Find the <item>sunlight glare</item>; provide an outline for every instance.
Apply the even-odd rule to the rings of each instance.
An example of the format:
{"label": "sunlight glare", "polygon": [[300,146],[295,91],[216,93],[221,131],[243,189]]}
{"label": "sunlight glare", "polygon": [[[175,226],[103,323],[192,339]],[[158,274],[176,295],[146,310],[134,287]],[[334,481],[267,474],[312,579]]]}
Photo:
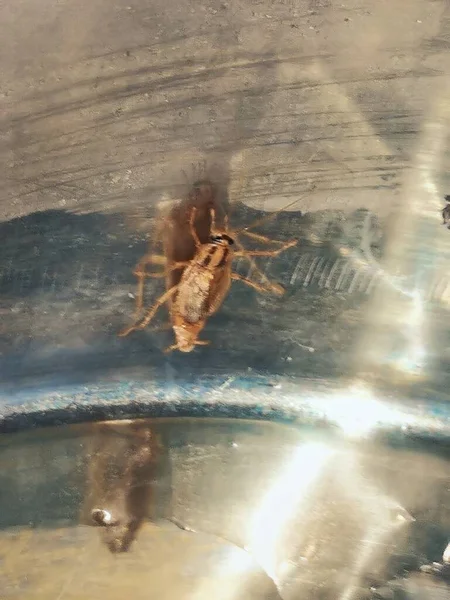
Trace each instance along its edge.
{"label": "sunlight glare", "polygon": [[276,582],[277,558],[278,544],[292,517],[297,514],[301,505],[310,493],[334,451],[325,444],[316,442],[307,442],[298,447],[280,475],[271,487],[251,520],[249,529],[247,549],[263,567],[272,579]]}

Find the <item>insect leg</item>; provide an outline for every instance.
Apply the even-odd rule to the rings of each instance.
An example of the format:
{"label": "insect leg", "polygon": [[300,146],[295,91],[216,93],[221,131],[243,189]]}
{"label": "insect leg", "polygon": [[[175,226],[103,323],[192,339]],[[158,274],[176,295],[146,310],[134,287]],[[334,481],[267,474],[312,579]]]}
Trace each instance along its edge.
{"label": "insect leg", "polygon": [[183,268],[189,265],[191,261],[179,261],[172,263],[168,269],[170,271],[178,269]]}
{"label": "insect leg", "polygon": [[[252,251],[248,252],[237,239],[234,240],[240,251],[234,253],[234,256],[242,256],[246,258],[249,262],[251,266],[251,270],[257,273],[261,278],[267,285],[271,290],[280,295],[284,293],[284,289],[276,284],[272,283],[268,277],[258,268],[252,256],[256,255],[251,252]],[[284,250],[286,248],[282,248],[275,251],[278,253]],[[291,243],[293,242],[289,242],[290,245],[295,245]],[[261,254],[258,255],[261,256]],[[268,255],[271,256],[271,254]]]}
{"label": "insect leg", "polygon": [[[146,255],[136,266],[133,273],[138,279],[136,296],[135,319],[137,319],[143,307],[144,283],[146,277],[157,278],[162,278],[166,276],[167,271],[163,271],[155,273],[148,273],[145,268],[147,264],[166,264],[167,262],[166,256],[154,255]],[[171,264],[167,270],[170,271],[186,267],[189,263],[189,261],[179,261]]]}
{"label": "insect leg", "polygon": [[251,238],[262,242],[267,243],[281,244],[287,246],[285,247],[290,247],[290,245],[295,245],[296,242],[292,241],[286,243],[286,242],[280,240],[276,240],[260,234],[256,234],[256,233],[243,230],[239,233],[245,235]]}
{"label": "insect leg", "polygon": [[[173,344],[165,349],[164,352],[166,355],[174,350],[178,349],[178,344]],[[197,340],[194,345],[205,346],[210,344],[210,341],[204,340]]]}
{"label": "insect leg", "polygon": [[178,344],[174,344],[168,347],[164,350],[164,354],[167,354],[178,348]]}
{"label": "insect leg", "polygon": [[[148,274],[145,267],[149,264],[166,264],[166,257],[164,256],[153,254],[146,254],[138,263],[132,272],[138,278],[136,297],[135,318],[138,318],[139,314],[143,307],[144,285],[145,277],[153,275]],[[159,274],[155,276],[164,276]]]}
{"label": "insect leg", "polygon": [[137,271],[141,272],[147,264],[154,264],[165,265],[167,261],[166,257],[164,255],[154,254],[146,254],[138,263],[135,268],[133,272]]}
{"label": "insect leg", "polygon": [[234,255],[235,257],[238,253],[238,256],[243,256],[247,259],[250,264],[251,268],[251,272],[255,271],[258,273],[262,280],[266,281],[266,282],[270,283],[268,278],[267,277],[257,266],[255,262],[252,258],[253,257],[249,256],[244,247],[240,243],[237,238],[235,238],[235,242],[237,246],[240,250],[237,254],[235,251]]}
{"label": "insect leg", "polygon": [[174,263],[167,269],[167,271],[162,271],[157,273],[146,273],[145,275],[146,277],[161,278],[167,275],[167,272],[168,270],[169,272],[171,271],[183,268],[190,264],[190,261],[180,261]]}
{"label": "insect leg", "polygon": [[194,226],[195,217],[197,212],[197,208],[193,207],[191,211],[191,213],[189,221],[190,232],[192,236],[196,246],[198,249],[201,245],[201,243]]}
{"label": "insect leg", "polygon": [[231,276],[232,280],[241,281],[250,287],[261,293],[266,293],[272,290],[274,292],[280,295],[284,294],[285,290],[279,284],[275,284],[268,281],[267,280],[267,284],[270,288],[270,290],[266,287],[260,285],[247,278],[240,275],[236,273],[232,273]]}
{"label": "insect leg", "polygon": [[166,323],[157,327],[151,328],[150,331],[160,331],[171,330],[172,328],[172,324],[170,323]]}
{"label": "insect leg", "polygon": [[211,221],[211,232],[215,232],[216,230],[216,213],[214,208],[212,208],[210,209]]}
{"label": "insect leg", "polygon": [[143,319],[137,324],[136,323],[130,327],[123,330],[117,334],[121,337],[128,335],[131,331],[145,328],[150,322],[156,313],[159,307],[169,300],[176,292],[178,288],[178,285],[174,286],[163,294],[147,312]]}
{"label": "insect leg", "polygon": [[269,256],[274,257],[272,256],[277,256],[284,251],[289,248],[297,244],[297,240],[293,240],[284,244],[283,246],[277,249],[271,250],[260,250],[252,251],[254,250],[247,251],[249,250],[243,250],[235,252],[235,256]]}

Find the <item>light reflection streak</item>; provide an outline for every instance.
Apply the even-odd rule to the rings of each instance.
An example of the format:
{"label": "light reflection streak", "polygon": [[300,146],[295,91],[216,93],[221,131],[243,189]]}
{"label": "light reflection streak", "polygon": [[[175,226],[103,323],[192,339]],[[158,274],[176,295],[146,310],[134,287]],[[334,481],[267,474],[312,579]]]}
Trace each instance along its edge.
{"label": "light reflection streak", "polygon": [[[228,557],[221,562],[215,575],[224,579],[221,598],[233,599],[242,589],[246,579],[262,569],[277,585],[279,566],[278,557],[283,551],[282,545],[283,535],[287,529],[291,520],[298,512],[310,493],[332,455],[336,452],[324,443],[308,442],[298,447],[290,458],[279,476],[275,480],[251,519],[247,532],[246,552],[236,547],[230,547]],[[193,599],[210,597],[204,586],[194,592]]]}
{"label": "light reflection streak", "polygon": [[443,557],[442,559],[445,564],[449,564],[450,562],[450,542],[449,542],[446,547],[443,553]]}
{"label": "light reflection streak", "polygon": [[371,524],[356,553],[357,559],[352,566],[352,573],[350,578],[342,593],[339,597],[339,600],[351,600],[360,589],[361,575],[372,561],[376,552],[379,551],[379,547],[387,544],[391,537],[394,529],[405,525],[407,519],[398,519],[394,522],[390,522],[390,526],[382,519]]}
{"label": "light reflection streak", "polygon": [[257,509],[249,525],[247,549],[273,580],[277,583],[277,563],[280,541],[291,520],[308,497],[326,465],[335,451],[323,443],[309,442],[298,447],[282,471],[281,474],[273,484]]}
{"label": "light reflection streak", "polygon": [[[292,516],[305,501],[333,453],[325,444],[305,444],[298,448],[280,476],[266,495],[250,523],[248,549],[272,578],[276,581],[278,547],[279,541]],[[361,382],[357,382],[346,390],[329,398],[320,407],[320,402],[315,402],[315,409],[323,408],[324,415],[342,428],[347,435],[356,437],[368,434],[380,423],[403,427],[417,423],[417,416],[407,416],[405,412],[375,397],[371,390]],[[411,373],[423,370],[426,354],[423,343],[424,301],[416,286],[408,288],[403,285],[410,277],[389,275],[371,256],[367,251],[362,258],[358,253],[351,253],[352,262],[359,268],[367,268],[404,297],[411,301],[410,307],[406,307],[404,330],[408,346],[406,352],[394,362],[398,369]],[[372,506],[375,514],[368,522],[367,529],[357,553],[358,557],[353,567],[353,574],[339,600],[350,600],[353,596],[361,573],[373,554],[375,547],[383,544],[392,531],[408,522],[400,507],[395,521],[387,519],[386,506]],[[436,140],[441,144],[444,129],[437,124],[428,124],[428,146],[418,153],[417,170],[422,177],[421,188],[437,205],[439,194],[432,177],[436,171],[435,156],[440,156]],[[408,214],[430,216],[429,203],[424,203],[421,195],[417,194],[417,179],[415,179],[408,195]],[[252,561],[234,548],[230,553],[230,560],[220,567],[232,574],[248,569]],[[355,107],[341,91],[341,85],[327,87],[330,94],[334,92],[337,103],[344,106],[347,113],[356,114]],[[315,73],[319,81],[325,80],[322,64]],[[444,560],[450,560],[450,543],[444,554]],[[377,143],[381,142],[379,136],[373,135]],[[389,153],[387,148],[382,148],[380,153]]]}
{"label": "light reflection streak", "polygon": [[[403,411],[399,411],[396,407],[378,399],[367,385],[362,382],[356,382],[345,390],[340,391],[321,403],[326,417],[340,427],[347,436],[355,438],[367,435],[381,423],[392,425],[409,425],[408,419]],[[411,424],[413,416],[410,420]]]}
{"label": "light reflection streak", "polygon": [[[302,410],[320,420],[340,429],[346,439],[357,439],[366,437],[376,430],[407,429],[431,432],[448,432],[448,424],[442,422],[441,416],[427,410],[427,405],[417,399],[413,401],[405,397],[397,397],[387,396],[373,388],[365,381],[356,378],[345,387],[339,390],[329,391],[326,396],[311,389],[305,389],[301,391],[305,398],[301,403]],[[299,406],[299,396],[298,391],[294,393],[286,391],[283,401],[292,405]]]}
{"label": "light reflection streak", "polygon": [[220,600],[232,600],[237,597],[241,597],[242,589],[245,587],[246,581],[250,579],[257,574],[261,575],[261,569],[249,553],[242,549],[236,546],[228,546],[227,553],[220,561],[212,576],[209,574],[204,583],[192,592],[190,596],[191,600],[203,600],[216,597],[217,593],[218,579],[220,582]]}
{"label": "light reflection streak", "polygon": [[402,236],[408,245],[414,238],[414,247],[407,247],[399,254],[403,262],[412,260],[412,269],[416,284],[411,294],[412,306],[407,308],[408,320],[405,335],[408,346],[401,357],[393,365],[405,373],[416,375],[425,369],[426,355],[423,342],[424,328],[424,299],[425,291],[433,274],[440,273],[446,266],[436,243],[434,233],[437,229],[439,208],[442,209],[442,203],[435,181],[441,167],[442,151],[445,144],[446,129],[445,124],[450,116],[446,94],[438,97],[429,111],[430,117],[424,124],[415,157],[413,168],[408,173],[404,195],[406,202],[402,217]]}
{"label": "light reflection streak", "polygon": [[426,355],[423,343],[424,304],[420,293],[417,291],[413,294],[412,301],[412,305],[409,311],[405,329],[405,335],[408,343],[408,347],[401,358],[396,365],[403,371],[416,374],[422,370],[425,364]]}
{"label": "light reflection streak", "polygon": [[349,579],[343,591],[339,596],[339,600],[351,600],[360,593],[361,576],[370,564],[375,560],[377,553],[392,542],[394,532],[408,525],[414,518],[393,498],[384,494],[382,490],[370,483],[364,476],[354,454],[350,451],[347,455],[348,463],[345,470],[346,475],[343,488],[349,497],[350,502],[354,502],[357,498],[359,507],[362,512],[360,519],[364,531],[359,544],[354,553],[355,559],[351,566]]}

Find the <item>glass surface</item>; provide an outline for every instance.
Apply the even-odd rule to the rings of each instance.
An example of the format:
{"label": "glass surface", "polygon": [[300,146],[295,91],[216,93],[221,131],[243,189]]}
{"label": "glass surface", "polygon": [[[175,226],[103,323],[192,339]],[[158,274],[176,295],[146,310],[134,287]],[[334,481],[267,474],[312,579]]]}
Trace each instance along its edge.
{"label": "glass surface", "polygon": [[[250,597],[314,598],[441,597],[449,574],[444,558],[449,532],[446,495],[427,496],[429,490],[449,488],[447,447],[450,439],[449,220],[449,64],[450,22],[446,0],[337,1],[331,0],[106,1],[68,0],[56,3],[7,0],[0,5],[0,317],[1,534],[4,551],[0,573],[9,597],[87,597],[78,569],[92,567],[91,597],[146,593],[135,582],[148,551],[156,562],[155,572],[145,571],[149,586],[160,585],[156,597],[182,597],[195,592],[173,575],[191,551],[197,575],[204,544],[215,544],[211,560],[223,563],[222,545],[231,544],[242,559],[248,540],[237,535],[258,508],[252,485],[268,490],[282,453],[290,453],[300,482],[320,471],[314,460],[295,463],[297,438],[307,431],[323,451],[317,454],[327,466],[331,454],[320,445],[328,441],[338,454],[333,492],[343,498],[319,518],[310,506],[303,515],[311,528],[311,557],[332,529],[325,573],[308,575],[299,557],[309,556],[306,541],[279,540],[287,563],[276,572],[257,558],[251,582],[228,593]],[[112,536],[104,522],[99,533],[87,525],[113,517],[107,511],[79,517],[91,491],[87,449],[98,421],[141,417],[250,420],[249,456],[235,452],[235,473],[226,479],[221,460],[210,458],[191,481],[179,481],[176,512],[160,499],[158,522],[161,550],[156,551],[147,514],[137,539],[121,556],[97,553],[100,534]],[[183,297],[197,303],[202,285],[211,293],[204,325],[191,352],[164,351],[175,343],[175,310],[168,310],[181,294],[179,285],[196,255],[228,244],[224,232],[235,241],[236,260],[209,267],[212,280],[196,274]],[[376,536],[398,534],[390,518],[397,513],[405,532],[422,522],[413,495],[422,498],[431,544],[404,551],[414,556],[413,566],[390,568],[364,581],[373,540],[361,524],[374,517]],[[145,308],[178,285],[147,328],[120,338],[119,333],[131,325],[139,294],[134,269],[146,252],[160,256],[148,269],[164,276],[145,278]],[[139,436],[136,442],[115,442],[99,476],[123,481],[130,475],[120,453],[153,452]],[[167,440],[152,420],[167,466],[183,427]],[[248,257],[248,252],[283,246],[249,234],[293,244],[276,255]],[[196,597],[227,595],[222,575]],[[56,548],[84,557],[80,568],[68,556],[63,576],[51,561],[66,561]],[[72,425],[71,433],[22,431],[42,425]],[[30,563],[42,559],[41,583],[28,585]],[[348,553],[337,550],[340,522],[348,523]],[[377,538],[385,562],[396,553]],[[183,547],[170,565],[171,538]],[[389,513],[386,496],[407,512]],[[187,461],[192,449],[186,439],[179,454]],[[118,564],[123,574],[107,583]],[[390,467],[393,480],[377,477]],[[419,480],[434,479],[419,493]],[[211,237],[213,207],[218,228]],[[225,290],[231,271],[238,278]],[[172,489],[168,474],[161,488]]]}
{"label": "glass surface", "polygon": [[[2,4],[2,156],[6,171],[0,191],[1,307],[0,343],[4,416],[23,406],[41,411],[96,404],[102,407],[116,403],[158,404],[159,412],[172,414],[171,401],[207,395],[238,396],[243,386],[259,396],[262,386],[292,384],[302,397],[324,389],[368,385],[370,394],[444,403],[446,418],[449,383],[448,302],[450,288],[446,269],[450,237],[441,215],[447,190],[448,68],[446,2],[412,0],[406,12],[402,3],[279,2],[274,4],[229,2],[207,3],[97,3],[95,9],[77,0],[54,9],[51,3]],[[271,213],[274,217],[251,230],[275,239],[298,242],[278,256],[254,258],[261,272],[251,272],[245,256],[233,262],[234,271],[258,284],[276,283],[285,287],[285,294],[261,293],[235,280],[220,309],[208,318],[199,338],[211,342],[188,353],[162,351],[175,341],[164,305],[149,328],[119,339],[118,332],[132,323],[136,291],[133,268],[149,248],[159,252],[157,234],[161,229],[177,252],[189,263],[195,252],[187,223],[197,180],[209,179],[217,190],[213,206],[228,213],[230,229],[247,249],[274,246],[245,236],[242,230]],[[167,289],[165,279],[146,279],[145,306],[150,306]],[[171,231],[167,212],[176,201],[184,202],[186,214]],[[199,216],[201,242],[209,242],[209,214]]]}
{"label": "glass surface", "polygon": [[147,598],[150,591],[162,598],[272,598],[424,598],[425,589],[439,599],[450,581],[448,568],[450,513],[448,448],[395,437],[354,442],[334,433],[253,421],[172,418],[164,420],[120,421],[3,435],[0,441],[0,544],[2,597],[6,599],[75,598]]}

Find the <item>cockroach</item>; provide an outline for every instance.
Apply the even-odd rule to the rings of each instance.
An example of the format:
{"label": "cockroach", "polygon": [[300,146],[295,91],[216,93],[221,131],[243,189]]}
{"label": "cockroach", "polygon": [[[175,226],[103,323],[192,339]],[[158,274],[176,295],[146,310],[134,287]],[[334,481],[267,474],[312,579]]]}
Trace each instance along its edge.
{"label": "cockroach", "polygon": [[[183,269],[179,282],[168,289],[154,304],[140,321],[120,332],[119,336],[127,336],[132,330],[144,329],[151,321],[162,304],[168,303],[171,321],[175,336],[176,343],[167,348],[166,352],[177,349],[183,352],[190,352],[198,345],[208,345],[208,341],[198,339],[200,333],[204,327],[208,318],[219,309],[231,285],[232,280],[238,280],[262,293],[273,292],[281,296],[285,291],[279,284],[273,283],[254,265],[253,256],[275,256],[297,244],[297,240],[282,242],[248,231],[252,227],[248,227],[233,233],[228,229],[228,220],[225,216],[223,229],[216,226],[216,213],[214,208],[210,208],[211,228],[208,243],[201,243],[194,226],[197,209],[192,207],[188,226],[197,249],[191,261],[172,262],[171,269]],[[254,270],[258,271],[265,281],[265,287],[232,271],[232,260],[240,256],[248,258]],[[264,250],[246,251],[236,237],[240,233],[260,242],[280,244],[279,248],[272,250]],[[238,251],[234,250],[233,245],[237,245]]]}
{"label": "cockroach", "polygon": [[[144,255],[133,270],[133,274],[137,277],[138,283],[136,297],[136,320],[140,316],[144,302],[144,287],[145,279],[149,277],[166,278],[166,289],[170,289],[179,283],[185,264],[192,260],[197,250],[196,242],[192,236],[190,228],[186,227],[191,211],[195,207],[195,216],[194,227],[201,244],[208,243],[211,229],[211,209],[218,210],[222,204],[218,201],[219,189],[208,178],[196,180],[186,198],[172,207],[164,219],[160,220],[155,237],[162,241],[163,255],[156,254],[151,251]],[[160,272],[148,272],[147,267],[152,264],[164,266],[164,270]]]}

